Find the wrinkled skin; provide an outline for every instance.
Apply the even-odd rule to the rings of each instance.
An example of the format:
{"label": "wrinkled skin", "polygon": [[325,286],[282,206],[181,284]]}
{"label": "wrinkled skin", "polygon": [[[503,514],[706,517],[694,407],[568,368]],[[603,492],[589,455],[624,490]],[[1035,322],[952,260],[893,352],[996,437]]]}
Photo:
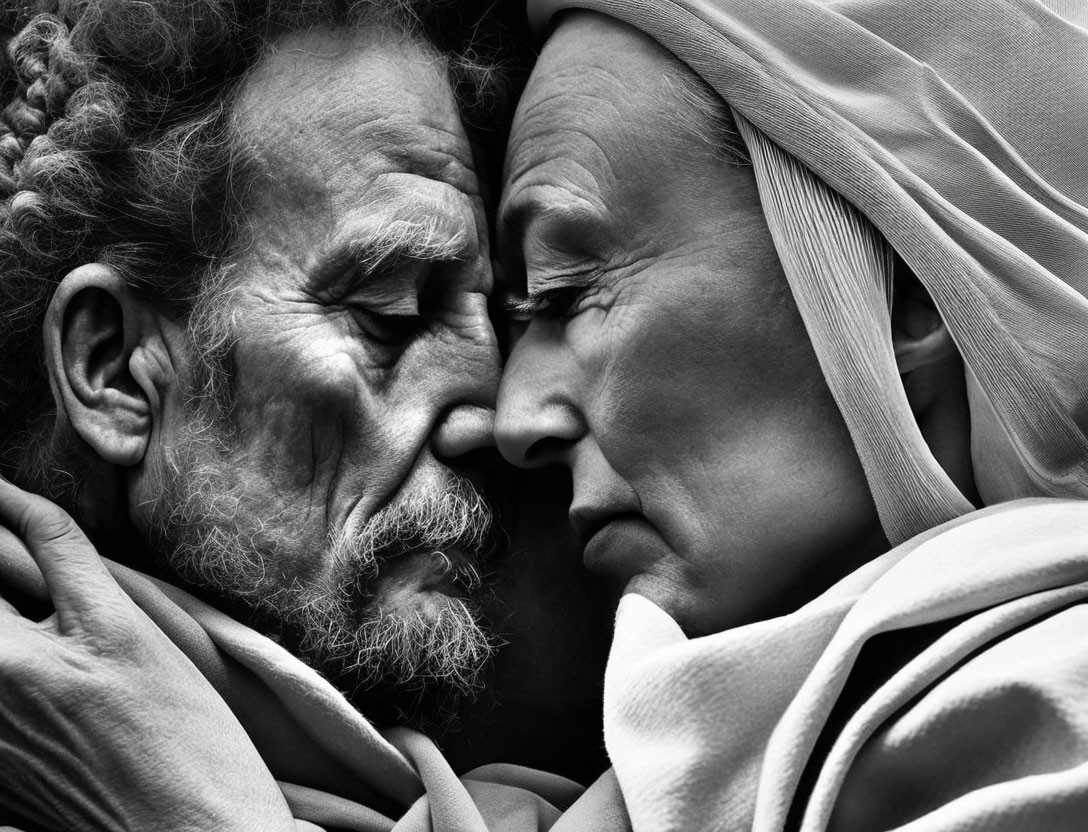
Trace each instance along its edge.
{"label": "wrinkled skin", "polygon": [[[250,139],[262,174],[251,192],[245,245],[235,263],[231,302],[239,337],[234,358],[235,437],[226,468],[275,541],[274,579],[319,583],[338,567],[327,548],[330,535],[362,525],[383,505],[413,492],[442,487],[455,460],[489,444],[500,361],[486,306],[491,280],[486,223],[469,147],[442,65],[427,48],[376,30],[346,35],[316,30],[284,39],[248,81],[237,103],[240,130]],[[57,615],[38,625],[3,604],[3,646],[0,781],[24,786],[1,794],[23,814],[59,828],[294,829],[282,797],[241,728],[197,670],[124,595],[98,561],[93,549],[63,513],[8,486],[0,496],[5,522],[30,546],[45,574]],[[182,387],[194,350],[183,329],[169,322],[142,330],[149,312],[128,326],[142,338],[127,365],[134,375],[107,400],[122,402],[142,392],[151,417],[145,452],[126,474],[133,520],[144,525],[186,424]],[[420,552],[392,561],[370,589],[384,609],[429,615],[441,610],[451,588],[434,556]],[[419,256],[389,258],[375,268],[358,268],[377,232],[404,220],[426,230]],[[112,441],[107,420],[80,434],[96,450]],[[102,284],[101,269],[83,278]]]}
{"label": "wrinkled skin", "polygon": [[646,36],[612,19],[581,12],[564,16],[542,53],[517,112],[509,146],[500,220],[511,273],[522,270],[531,320],[508,360],[499,399],[497,438],[507,459],[525,467],[559,462],[572,472],[574,494],[569,516],[584,545],[585,565],[656,602],[692,634],[707,633],[789,611],[886,547],[860,465],[794,306],[766,225],[751,169],[726,163],[705,140],[680,126],[689,118],[676,102],[674,77],[689,71]]}
{"label": "wrinkled skin", "polygon": [[[425,47],[373,29],[354,34],[315,32],[287,36],[249,80],[236,108],[243,135],[253,142],[261,174],[251,194],[244,230],[248,243],[237,262],[231,298],[239,337],[233,358],[236,436],[228,466],[277,543],[283,581],[321,579],[334,567],[325,546],[332,533],[357,529],[388,501],[425,488],[440,488],[453,459],[488,444],[500,359],[486,307],[491,281],[486,222],[471,152],[441,63]],[[425,610],[442,604],[433,558],[425,553],[395,564],[395,573],[379,577],[378,600],[391,606]],[[425,227],[435,254],[365,268],[360,261],[382,231],[399,223]],[[168,396],[163,429],[154,436],[140,475],[133,479],[131,503],[137,507],[154,495],[156,460],[167,460],[184,419]]]}
{"label": "wrinkled skin", "polygon": [[[185,655],[163,635],[117,584],[77,525],[59,508],[0,479],[0,519],[27,545],[44,577],[55,612],[42,622],[27,621],[8,603],[0,598],[0,780],[0,805],[46,828],[261,830],[289,830],[298,828],[273,778],[228,707]],[[19,543],[0,528],[1,562],[18,552]]]}

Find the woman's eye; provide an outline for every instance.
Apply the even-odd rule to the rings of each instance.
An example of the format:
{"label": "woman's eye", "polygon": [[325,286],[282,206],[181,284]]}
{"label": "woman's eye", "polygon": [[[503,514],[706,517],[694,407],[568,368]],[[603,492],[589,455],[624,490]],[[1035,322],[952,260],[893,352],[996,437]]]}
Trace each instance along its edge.
{"label": "woman's eye", "polygon": [[507,301],[505,305],[508,313],[513,320],[526,322],[535,316],[551,319],[569,318],[576,314],[578,303],[588,291],[588,286],[570,285],[537,291],[527,298]]}

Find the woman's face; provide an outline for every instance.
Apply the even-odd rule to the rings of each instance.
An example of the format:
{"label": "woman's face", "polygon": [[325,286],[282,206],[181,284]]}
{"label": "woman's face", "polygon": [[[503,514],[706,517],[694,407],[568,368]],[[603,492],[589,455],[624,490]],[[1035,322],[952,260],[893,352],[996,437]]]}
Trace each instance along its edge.
{"label": "woman's face", "polygon": [[886,546],[868,489],[843,422],[827,388],[784,278],[761,208],[751,168],[731,164],[692,127],[691,110],[679,102],[686,69],[646,36],[607,17],[581,13],[564,18],[545,48],[518,109],[510,143],[500,221],[509,275],[525,274],[523,286],[510,279],[512,293],[525,292],[532,319],[511,353],[500,393],[497,433],[501,450],[514,463],[531,466],[560,462],[573,476],[572,523],[585,545],[584,564],[660,604],[692,635],[711,632],[792,610]]}

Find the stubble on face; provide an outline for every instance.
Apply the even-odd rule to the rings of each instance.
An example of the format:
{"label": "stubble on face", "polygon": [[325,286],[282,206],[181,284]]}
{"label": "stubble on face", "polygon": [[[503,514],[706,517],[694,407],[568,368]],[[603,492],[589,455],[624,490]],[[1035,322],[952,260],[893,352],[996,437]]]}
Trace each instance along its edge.
{"label": "stubble on face", "polygon": [[[455,727],[458,709],[478,694],[498,642],[485,620],[484,609],[490,591],[485,570],[500,541],[491,507],[473,482],[446,469],[409,480],[392,500],[355,529],[349,523],[330,534],[317,551],[294,535],[290,507],[270,505],[265,488],[253,488],[244,452],[233,449],[225,423],[193,397],[188,424],[178,440],[161,491],[148,510],[152,542],[168,569],[192,586],[252,613],[254,623],[346,690],[374,718],[387,718],[437,731]],[[306,572],[295,565],[321,564],[321,569]]]}

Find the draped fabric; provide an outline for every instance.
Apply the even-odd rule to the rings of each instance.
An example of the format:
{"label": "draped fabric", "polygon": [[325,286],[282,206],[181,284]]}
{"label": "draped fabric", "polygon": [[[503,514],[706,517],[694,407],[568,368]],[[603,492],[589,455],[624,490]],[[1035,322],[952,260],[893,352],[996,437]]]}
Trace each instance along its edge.
{"label": "draped fabric", "polygon": [[889,247],[866,218],[738,114],[737,124],[750,152],[767,221],[794,298],[814,342],[824,376],[840,408],[870,482],[879,517],[890,541],[907,540],[921,529],[959,516],[973,508],[933,457],[915,421],[902,384],[898,384],[890,311],[894,276]]}
{"label": "draped fabric", "polygon": [[[1083,829],[1088,808],[1088,503],[1064,499],[1010,502],[966,515],[918,537],[871,562],[795,613],[689,641],[668,614],[637,594],[622,599],[605,684],[605,740],[636,832],[697,832],[713,830],[872,832],[969,832],[1074,832]],[[873,687],[859,695],[850,687],[871,664],[891,666]]]}
{"label": "draped fabric", "polygon": [[935,462],[909,412],[888,339],[888,314],[872,271],[835,268],[828,245],[810,255],[783,247],[785,237],[820,239],[796,225],[821,198],[817,180],[842,197],[879,230],[931,294],[967,366],[975,479],[986,505],[1023,496],[1088,497],[1088,412],[1088,71],[1088,4],[1061,0],[757,0],[530,0],[530,13],[541,30],[560,8],[579,7],[605,13],[645,31],[693,69],[733,108],[750,147],[772,233],[822,368],[855,442],[887,535],[894,545],[972,508]]}

